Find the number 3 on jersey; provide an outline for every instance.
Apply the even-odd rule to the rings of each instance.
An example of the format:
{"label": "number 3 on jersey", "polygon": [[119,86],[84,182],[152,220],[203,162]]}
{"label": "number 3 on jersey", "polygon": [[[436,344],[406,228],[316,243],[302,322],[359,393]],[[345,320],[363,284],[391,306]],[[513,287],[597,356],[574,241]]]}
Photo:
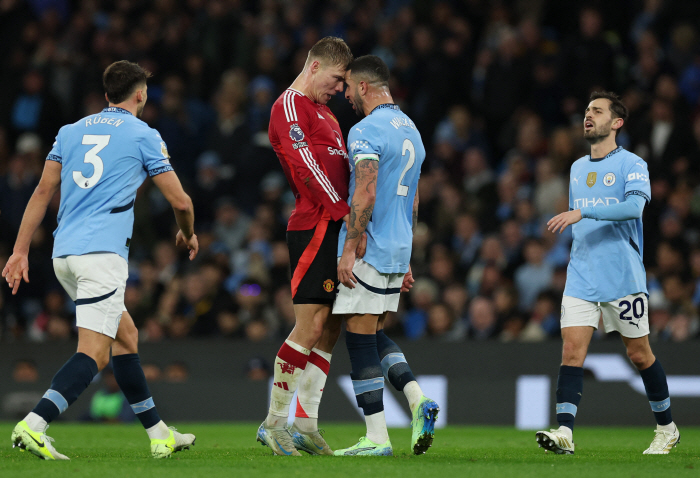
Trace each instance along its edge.
{"label": "number 3 on jersey", "polygon": [[83,163],[88,163],[93,165],[94,171],[92,175],[87,178],[83,176],[82,172],[78,171],[73,171],[73,179],[80,188],[84,189],[88,189],[96,185],[103,173],[104,168],[102,158],[97,154],[108,145],[111,135],[83,135],[82,142],[83,145],[96,145],[85,154]]}
{"label": "number 3 on jersey", "polygon": [[413,143],[409,139],[405,139],[403,143],[402,150],[402,156],[405,156],[406,151],[410,152],[409,153],[409,158],[407,163],[399,179],[397,191],[397,195],[403,196],[407,196],[409,191],[409,186],[402,185],[402,182],[406,174],[413,166],[415,162],[415,149]]}

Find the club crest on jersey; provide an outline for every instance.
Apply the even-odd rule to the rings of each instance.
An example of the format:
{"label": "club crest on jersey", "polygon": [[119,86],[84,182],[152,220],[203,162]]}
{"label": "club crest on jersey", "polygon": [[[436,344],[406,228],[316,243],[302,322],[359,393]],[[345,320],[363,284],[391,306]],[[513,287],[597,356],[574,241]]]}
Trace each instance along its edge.
{"label": "club crest on jersey", "polygon": [[612,186],[616,181],[616,176],[611,172],[607,173],[604,177],[603,182],[605,186]]}
{"label": "club crest on jersey", "polygon": [[334,290],[335,284],[333,280],[332,279],[328,279],[323,283],[323,287],[326,292],[331,292]]}
{"label": "club crest on jersey", "polygon": [[301,142],[304,138],[305,137],[303,132],[297,123],[291,125],[289,135],[292,140],[296,142]]}
{"label": "club crest on jersey", "polygon": [[597,178],[597,173],[595,172],[589,172],[587,178],[586,183],[589,188],[591,188],[595,185]]}

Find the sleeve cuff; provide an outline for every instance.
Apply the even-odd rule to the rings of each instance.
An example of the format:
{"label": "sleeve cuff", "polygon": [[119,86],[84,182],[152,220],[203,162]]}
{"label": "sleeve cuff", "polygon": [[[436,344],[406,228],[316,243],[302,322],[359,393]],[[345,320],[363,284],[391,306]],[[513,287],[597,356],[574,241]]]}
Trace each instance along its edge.
{"label": "sleeve cuff", "polygon": [[580,209],[582,218],[585,218],[596,219],[595,214],[595,207],[583,207],[581,208]]}
{"label": "sleeve cuff", "polygon": [[334,211],[329,211],[333,220],[336,221],[341,220],[345,215],[350,213],[350,207],[346,204],[348,203],[343,203],[342,206],[338,207],[339,208],[334,208]]}
{"label": "sleeve cuff", "polygon": [[148,171],[149,177],[152,177],[166,172],[173,171],[175,170],[169,165],[165,165],[167,166],[162,166],[158,168],[154,169]]}
{"label": "sleeve cuff", "polygon": [[46,159],[47,160],[54,161],[62,164],[62,159],[60,156],[53,154],[49,154]]}
{"label": "sleeve cuff", "polygon": [[368,160],[379,161],[379,157],[377,154],[363,153],[358,153],[360,154],[356,154],[353,158],[355,164],[360,161],[363,160]]}

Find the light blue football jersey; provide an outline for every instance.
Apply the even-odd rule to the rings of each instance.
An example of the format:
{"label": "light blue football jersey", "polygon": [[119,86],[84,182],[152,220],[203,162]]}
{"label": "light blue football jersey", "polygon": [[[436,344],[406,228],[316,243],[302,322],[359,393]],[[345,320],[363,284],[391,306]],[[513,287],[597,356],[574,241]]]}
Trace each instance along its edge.
{"label": "light blue football jersey", "polygon": [[[610,221],[585,218],[573,226],[573,240],[564,295],[595,302],[610,302],[635,293],[647,293],[646,274],[643,262],[643,227],[641,218],[622,221]],[[592,160],[590,156],[581,157],[572,165],[570,175],[569,206],[571,210],[589,206],[605,206],[621,202],[631,195],[641,196],[648,203],[651,199],[649,174],[646,162],[636,155],[618,147],[602,159]]]}
{"label": "light blue football jersey", "polygon": [[159,133],[124,109],[109,106],[100,113],[86,117],[75,123],[61,127],[47,160],[56,161],[62,164],[61,177],[61,197],[58,218],[58,226],[54,233],[53,258],[71,255],[81,255],[94,252],[113,252],[128,260],[128,252],[133,229],[134,214],[133,209],[137,189],[148,176],[153,176],[172,170],[166,146]]}
{"label": "light blue football jersey", "polygon": [[[348,146],[351,172],[348,205],[351,202],[355,188],[355,162],[366,159],[379,161],[375,204],[372,216],[366,230],[368,236],[366,253],[363,260],[370,264],[381,273],[406,273],[409,267],[412,245],[412,221],[413,205],[420,175],[420,170],[426,155],[420,134],[412,120],[395,105],[388,104],[379,106],[352,128],[348,137]],[[341,257],[347,231],[347,225],[343,224],[339,238],[338,257]]]}

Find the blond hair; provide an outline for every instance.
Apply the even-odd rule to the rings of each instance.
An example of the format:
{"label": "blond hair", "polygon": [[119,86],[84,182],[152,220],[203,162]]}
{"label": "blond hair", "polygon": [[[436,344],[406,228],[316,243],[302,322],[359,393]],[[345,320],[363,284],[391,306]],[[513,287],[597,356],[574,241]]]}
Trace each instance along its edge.
{"label": "blond hair", "polygon": [[321,39],[310,49],[307,59],[307,65],[314,60],[319,60],[325,66],[339,66],[346,70],[349,63],[353,60],[353,56],[348,46],[342,38],[328,36]]}

